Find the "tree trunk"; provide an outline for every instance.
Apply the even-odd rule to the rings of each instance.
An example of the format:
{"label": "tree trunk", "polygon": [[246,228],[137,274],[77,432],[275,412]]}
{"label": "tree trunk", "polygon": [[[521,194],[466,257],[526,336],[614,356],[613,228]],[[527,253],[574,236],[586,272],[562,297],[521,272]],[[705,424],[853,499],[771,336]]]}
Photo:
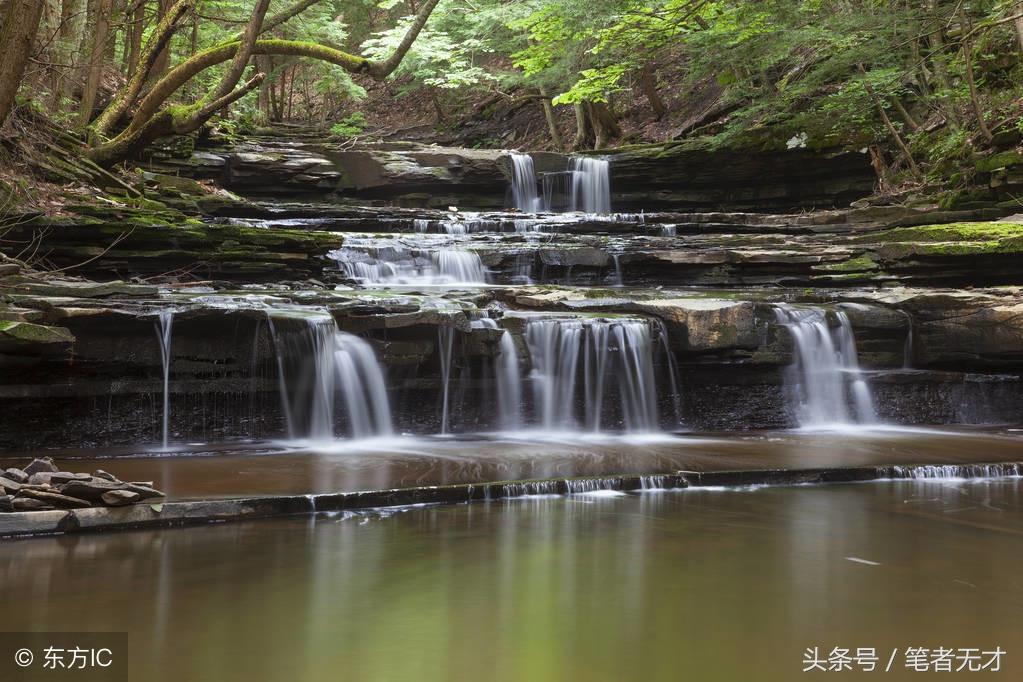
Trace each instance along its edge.
{"label": "tree trunk", "polygon": [[1023,0],[1019,0],[1014,7],[1013,12],[1016,16],[1014,23],[1018,40],[1020,44],[1021,51],[1023,51]]}
{"label": "tree trunk", "polygon": [[655,71],[651,65],[647,64],[643,68],[640,73],[640,79],[641,87],[654,112],[656,119],[659,120],[663,117],[667,110],[657,90],[656,77]]}
{"label": "tree trunk", "polygon": [[42,14],[43,4],[40,0],[8,0],[7,6],[0,23],[0,127],[4,124],[14,105],[16,95],[21,84],[31,52]]}
{"label": "tree trunk", "polygon": [[125,72],[130,76],[138,66],[141,53],[145,19],[145,0],[135,0],[133,7],[129,7],[130,13],[130,23],[126,30],[126,67]]}
{"label": "tree trunk", "polygon": [[576,133],[573,145],[574,150],[582,150],[588,148],[591,139],[591,130],[590,121],[586,107],[583,103],[576,102],[573,106],[576,124]]}
{"label": "tree trunk", "polygon": [[63,98],[68,95],[69,85],[72,80],[68,75],[74,73],[76,62],[74,51],[71,46],[74,35],[81,0],[63,0],[61,7],[61,23],[55,42],[54,58],[58,65],[57,73],[51,93],[51,111],[57,111],[60,107]]}
{"label": "tree trunk", "polygon": [[587,109],[591,125],[594,132],[595,141],[594,148],[599,149],[606,147],[608,142],[611,138],[616,137],[620,134],[620,129],[614,116],[611,112],[607,105],[601,102],[587,103]]}
{"label": "tree trunk", "polygon": [[[150,77],[154,79],[160,78],[168,69],[170,62],[170,42],[168,41],[164,47],[160,51],[150,71]],[[174,0],[158,0],[157,22],[162,21],[174,3]]]}
{"label": "tree trunk", "polygon": [[[883,104],[872,87],[866,79],[862,82],[865,90],[873,102],[883,123],[895,142],[902,152],[913,174],[917,179],[921,178],[921,173],[913,157],[909,148],[888,116]],[[862,64],[858,66],[861,73],[866,74],[865,69]]]}
{"label": "tree trunk", "polygon": [[96,18],[87,65],[87,74],[83,88],[78,121],[79,126],[85,128],[91,120],[96,102],[96,98],[102,74],[103,60],[108,40],[110,25],[110,18],[113,0],[98,0],[96,11]]}
{"label": "tree trunk", "polygon": [[437,124],[444,124],[446,121],[446,116],[439,98],[437,94],[437,88],[430,88],[429,91],[430,98],[435,111],[436,119]]}
{"label": "tree trunk", "polygon": [[540,93],[543,110],[553,145],[556,151],[564,151],[564,144],[558,127],[555,113],[550,96],[545,89],[540,89]]}
{"label": "tree trunk", "polygon": [[993,139],[993,135],[985,120],[985,113],[980,103],[975,81],[973,66],[973,45],[971,40],[965,40],[963,46],[966,78],[970,96],[971,105],[974,111],[981,132],[985,140],[989,142]]}

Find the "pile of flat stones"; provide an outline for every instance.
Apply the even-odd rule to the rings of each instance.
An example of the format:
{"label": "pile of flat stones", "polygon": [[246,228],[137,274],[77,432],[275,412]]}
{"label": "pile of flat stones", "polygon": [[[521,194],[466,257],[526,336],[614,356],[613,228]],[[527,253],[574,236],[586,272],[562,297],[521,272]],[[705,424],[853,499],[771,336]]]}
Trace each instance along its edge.
{"label": "pile of flat stones", "polygon": [[140,503],[164,497],[164,493],[154,488],[153,482],[125,482],[102,470],[98,470],[91,474],[60,471],[50,458],[36,458],[22,469],[12,467],[5,470],[0,470],[0,512],[17,512],[98,507],[117,507]]}

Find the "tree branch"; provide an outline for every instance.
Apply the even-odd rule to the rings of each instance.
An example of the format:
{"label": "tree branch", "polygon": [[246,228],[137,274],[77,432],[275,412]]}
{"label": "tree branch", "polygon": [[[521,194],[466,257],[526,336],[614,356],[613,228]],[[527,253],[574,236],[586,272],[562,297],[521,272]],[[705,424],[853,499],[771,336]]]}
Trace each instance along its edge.
{"label": "tree branch", "polygon": [[427,0],[420,8],[419,12],[394,53],[385,60],[381,61],[370,61],[368,71],[376,79],[381,80],[389,75],[398,67],[424,27],[437,4],[440,0]]}

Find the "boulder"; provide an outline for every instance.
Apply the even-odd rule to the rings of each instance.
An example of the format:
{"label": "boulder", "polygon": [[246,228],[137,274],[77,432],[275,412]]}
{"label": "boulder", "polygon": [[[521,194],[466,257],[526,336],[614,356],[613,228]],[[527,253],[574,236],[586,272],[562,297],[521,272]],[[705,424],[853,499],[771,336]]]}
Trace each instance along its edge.
{"label": "boulder", "polygon": [[89,480],[92,476],[82,473],[76,473],[57,471],[59,472],[38,472],[31,475],[28,481],[29,484],[36,485],[41,485],[45,484],[54,485],[60,485],[75,480]]}
{"label": "boulder", "polygon": [[14,512],[13,500],[16,499],[11,495],[0,495],[0,512]]}
{"label": "boulder", "polygon": [[645,301],[636,303],[637,309],[663,319],[668,328],[670,342],[679,350],[693,352],[705,352],[732,349],[756,349],[760,344],[760,333],[758,329],[755,304],[749,301],[737,301],[721,299],[692,298],[688,299],[669,299]]}
{"label": "boulder", "polygon": [[59,470],[53,462],[52,458],[48,457],[34,459],[30,464],[25,467],[23,471],[29,476],[39,472],[57,472]]}
{"label": "boulder", "polygon": [[0,493],[6,492],[9,493],[16,493],[23,487],[22,483],[4,477],[0,477]]}
{"label": "boulder", "polygon": [[18,499],[25,497],[41,501],[54,507],[71,509],[92,507],[92,505],[89,501],[55,492],[24,488],[20,491]]}
{"label": "boulder", "polygon": [[7,469],[2,475],[5,478],[21,483],[27,482],[29,478],[29,474],[22,470],[17,468],[12,467]]}
{"label": "boulder", "polygon": [[108,506],[123,506],[135,503],[141,501],[142,497],[138,492],[127,490],[111,490],[101,494],[101,501]]}
{"label": "boulder", "polygon": [[66,495],[94,502],[101,501],[103,493],[118,490],[125,490],[129,488],[127,483],[110,481],[93,477],[89,480],[85,481],[79,480],[74,480],[60,486],[60,492]]}
{"label": "boulder", "polygon": [[31,497],[20,496],[13,499],[12,505],[14,511],[42,511],[54,509],[54,506],[42,500]]}

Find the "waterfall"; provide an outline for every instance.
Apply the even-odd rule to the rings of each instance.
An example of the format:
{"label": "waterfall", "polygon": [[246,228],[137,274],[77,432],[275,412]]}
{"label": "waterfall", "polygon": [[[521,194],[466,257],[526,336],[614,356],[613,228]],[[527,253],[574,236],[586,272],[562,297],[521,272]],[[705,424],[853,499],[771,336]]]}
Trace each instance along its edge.
{"label": "waterfall", "polygon": [[538,181],[532,157],[527,154],[512,153],[511,157],[513,173],[511,187],[511,193],[515,208],[523,212],[532,213],[559,210],[592,214],[611,214],[610,181],[610,163],[608,159],[578,156],[569,158],[566,171],[544,173],[541,179],[542,195],[537,194]]}
{"label": "waterfall", "polygon": [[604,404],[619,405],[624,429],[631,432],[657,430],[658,424],[651,332],[649,324],[644,320],[596,319],[545,319],[529,321],[526,328],[526,339],[533,365],[531,376],[537,420],[542,428],[549,430],[573,430],[580,427],[598,433],[604,427]]}
{"label": "waterfall", "polygon": [[572,182],[570,204],[570,210],[592,214],[611,213],[610,190],[610,165],[608,160],[603,158],[581,157],[573,157],[570,161],[569,169],[572,175]]}
{"label": "waterfall", "polygon": [[303,437],[324,442],[335,439],[338,398],[343,407],[349,433],[354,439],[393,434],[391,413],[383,371],[370,345],[361,338],[338,330],[332,316],[327,313],[295,315],[292,311],[275,310],[269,313],[269,326],[275,349],[282,406],[290,438]]}
{"label": "waterfall", "polygon": [[532,158],[529,154],[511,153],[513,176],[511,189],[514,207],[522,212],[535,213],[543,210],[537,192],[537,179]]}
{"label": "waterfall", "polygon": [[174,310],[167,309],[159,312],[156,324],[156,332],[160,347],[162,367],[163,383],[162,426],[162,449],[167,450],[169,442],[169,378],[171,359],[171,351],[172,329]]}
{"label": "waterfall", "polygon": [[[499,344],[499,352],[494,364],[494,378],[497,394],[498,415],[500,428],[506,431],[513,431],[522,428],[521,407],[522,395],[520,365],[512,333],[502,329]],[[500,329],[496,321],[490,318],[484,318],[474,322],[481,327],[495,330]]]}
{"label": "waterfall", "polygon": [[442,402],[441,433],[446,435],[449,431],[450,382],[453,357],[454,329],[449,326],[439,326],[438,331],[438,352],[440,361],[442,384]]}
{"label": "waterfall", "polygon": [[459,248],[440,248],[432,251],[426,248],[409,249],[397,239],[347,237],[346,246],[327,253],[328,257],[336,261],[347,277],[362,284],[398,284],[421,285],[482,284],[488,282],[487,271],[476,251]]}
{"label": "waterfall", "polygon": [[787,380],[795,400],[795,415],[802,427],[816,427],[871,423],[877,420],[870,391],[860,370],[852,327],[845,313],[838,310],[834,314],[839,326],[832,328],[828,323],[826,311],[815,308],[796,308],[780,304],[775,309],[778,321],[790,331],[795,347],[795,361],[787,373]]}
{"label": "waterfall", "polygon": [[486,271],[479,256],[476,252],[459,249],[443,249],[434,253],[433,257],[437,270],[437,276],[442,280],[457,283],[487,283]]}

